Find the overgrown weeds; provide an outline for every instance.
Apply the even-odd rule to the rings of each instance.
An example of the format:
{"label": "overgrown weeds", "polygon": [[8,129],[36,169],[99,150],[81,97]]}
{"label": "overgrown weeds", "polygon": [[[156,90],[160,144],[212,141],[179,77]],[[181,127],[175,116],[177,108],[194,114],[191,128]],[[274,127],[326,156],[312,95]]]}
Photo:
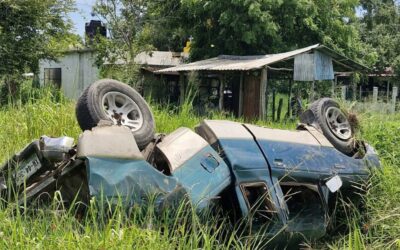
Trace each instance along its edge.
{"label": "overgrown weeds", "polygon": [[[53,213],[50,208],[41,208],[32,213],[20,213],[10,207],[0,207],[0,248],[7,248],[97,248],[174,249],[203,248],[207,249],[224,248],[256,248],[262,246],[256,237],[251,239],[236,231],[224,217],[209,216],[206,221],[186,210],[173,209],[174,214],[163,214],[161,218],[156,216],[151,206],[137,208],[129,214],[118,210],[112,213],[108,221],[99,220],[97,208],[93,207],[91,211],[83,217],[77,218],[73,212]],[[382,162],[382,169],[373,173],[365,198],[365,209],[361,214],[352,208],[345,218],[348,230],[338,235],[329,236],[318,242],[311,244],[312,247],[338,249],[400,248],[400,184],[400,161],[398,147],[400,140],[400,115],[385,116],[370,114],[359,114],[361,129],[361,137],[370,143],[378,152]],[[0,108],[0,163],[5,160],[28,143],[44,134],[51,136],[69,135],[77,139],[80,130],[75,119],[74,102],[55,96],[50,90],[26,97],[23,101],[16,101]],[[180,110],[155,104],[151,104],[156,119],[157,131],[168,133],[181,126],[192,128],[204,118],[193,113],[189,101],[186,107]],[[264,121],[253,121],[257,124],[278,128],[294,128],[296,123],[272,123]],[[221,113],[213,113],[207,119],[222,119],[241,120]]]}

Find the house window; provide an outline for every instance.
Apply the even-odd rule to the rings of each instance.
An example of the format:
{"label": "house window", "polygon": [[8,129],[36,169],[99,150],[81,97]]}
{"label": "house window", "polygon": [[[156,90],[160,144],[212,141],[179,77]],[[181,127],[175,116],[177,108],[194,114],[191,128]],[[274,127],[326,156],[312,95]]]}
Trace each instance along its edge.
{"label": "house window", "polygon": [[58,88],[62,87],[61,86],[61,68],[45,68],[44,71],[44,84],[45,86],[52,85],[56,86]]}
{"label": "house window", "polygon": [[276,209],[275,209],[272,201],[268,191],[267,185],[263,182],[258,182],[256,183],[244,183],[240,185],[241,190],[245,199],[247,206],[250,212],[253,217],[253,222],[264,224],[270,222],[273,218],[276,213]]}

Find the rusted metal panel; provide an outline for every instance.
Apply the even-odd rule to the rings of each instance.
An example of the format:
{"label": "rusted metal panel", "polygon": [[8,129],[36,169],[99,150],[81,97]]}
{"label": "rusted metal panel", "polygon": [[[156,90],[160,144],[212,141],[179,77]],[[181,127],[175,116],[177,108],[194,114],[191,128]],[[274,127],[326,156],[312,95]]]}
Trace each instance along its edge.
{"label": "rusted metal panel", "polygon": [[295,56],[294,63],[294,74],[293,79],[296,81],[301,81],[330,80],[334,79],[334,75],[332,59],[330,56],[325,54],[318,51],[314,51],[314,53],[306,54],[300,54]]}
{"label": "rusted metal panel", "polygon": [[334,73],[333,68],[332,57],[318,51],[314,51],[314,57],[315,71],[314,80],[330,80],[334,79]]}
{"label": "rusted metal panel", "polygon": [[250,75],[245,75],[243,97],[243,116],[247,119],[253,119],[259,117],[260,113],[260,76],[256,76],[252,74],[248,74]]}
{"label": "rusted metal panel", "polygon": [[294,71],[293,80],[296,81],[313,81],[314,79],[314,55],[312,54],[299,54],[301,55],[296,55],[294,59]]}
{"label": "rusted metal panel", "polygon": [[320,45],[318,44],[304,48],[283,53],[265,55],[249,56],[222,55],[214,58],[209,59],[178,66],[157,71],[160,73],[164,72],[179,71],[195,71],[208,70],[212,71],[237,70],[242,70],[259,69],[269,64],[273,63],[290,58],[294,56],[311,50],[316,48]]}

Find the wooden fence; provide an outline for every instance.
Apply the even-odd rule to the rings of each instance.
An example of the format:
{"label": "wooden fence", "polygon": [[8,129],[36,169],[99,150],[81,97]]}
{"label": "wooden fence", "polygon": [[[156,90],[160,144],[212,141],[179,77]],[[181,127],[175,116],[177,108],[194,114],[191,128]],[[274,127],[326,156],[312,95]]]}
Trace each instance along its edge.
{"label": "wooden fence", "polygon": [[381,113],[391,113],[400,112],[399,101],[398,103],[399,93],[399,87],[394,87],[390,90],[379,91],[379,87],[373,87],[373,91],[366,91],[361,89],[356,93],[352,93],[352,97],[349,98],[348,93],[348,86],[341,86],[340,96],[335,96],[343,100],[352,100],[357,101],[357,109],[364,111],[369,111]]}

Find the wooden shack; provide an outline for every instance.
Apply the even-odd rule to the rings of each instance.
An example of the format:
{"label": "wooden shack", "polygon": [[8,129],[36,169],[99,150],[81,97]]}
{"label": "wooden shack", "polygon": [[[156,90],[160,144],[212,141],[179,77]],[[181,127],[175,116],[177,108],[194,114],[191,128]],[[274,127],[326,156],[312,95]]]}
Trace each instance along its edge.
{"label": "wooden shack", "polygon": [[[242,116],[248,119],[260,118],[264,118],[267,112],[268,94],[268,83],[271,73],[275,72],[286,75],[289,81],[301,81],[311,83],[312,90],[315,81],[326,80],[330,80],[334,90],[334,74],[335,70],[365,71],[369,69],[356,62],[325,46],[318,44],[304,48],[282,53],[274,54],[251,56],[221,55],[217,57],[213,58],[180,65],[156,71],[159,74],[169,74],[172,72],[180,74],[180,87],[181,99],[183,102],[186,84],[185,77],[191,72],[198,72],[201,76],[208,77],[212,76],[219,80],[218,93],[219,99],[218,104],[220,110],[227,110],[224,99],[228,96],[234,100],[234,103],[229,111],[231,111],[238,116]],[[236,84],[227,92],[226,88],[227,82],[225,79],[228,74],[235,76]]]}

